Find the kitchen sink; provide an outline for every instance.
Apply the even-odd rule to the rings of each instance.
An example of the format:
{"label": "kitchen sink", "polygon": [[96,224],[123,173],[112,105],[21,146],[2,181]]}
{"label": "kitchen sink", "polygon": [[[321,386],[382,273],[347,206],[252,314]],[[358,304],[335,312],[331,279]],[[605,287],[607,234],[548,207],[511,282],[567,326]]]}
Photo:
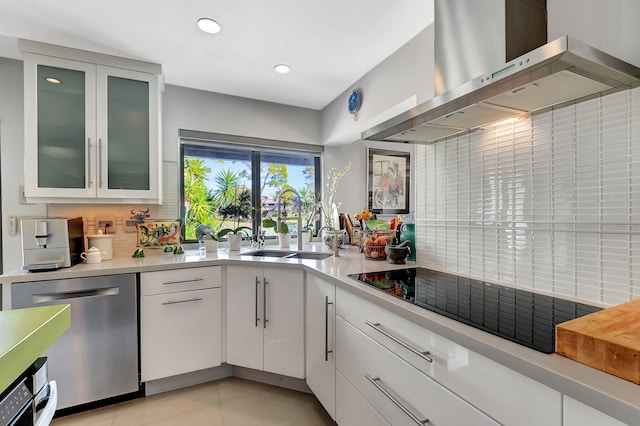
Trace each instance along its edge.
{"label": "kitchen sink", "polygon": [[294,254],[298,254],[292,251],[276,250],[257,250],[257,251],[242,253],[241,256],[267,257],[274,257],[279,258],[288,256]]}
{"label": "kitchen sink", "polygon": [[323,260],[333,255],[332,253],[314,252],[300,252],[281,250],[257,250],[257,251],[242,253],[241,256],[263,257],[286,258],[290,259],[313,260]]}
{"label": "kitchen sink", "polygon": [[333,256],[333,253],[307,252],[298,252],[293,254],[286,256],[286,258],[291,259],[297,259],[318,260],[323,260],[329,257]]}

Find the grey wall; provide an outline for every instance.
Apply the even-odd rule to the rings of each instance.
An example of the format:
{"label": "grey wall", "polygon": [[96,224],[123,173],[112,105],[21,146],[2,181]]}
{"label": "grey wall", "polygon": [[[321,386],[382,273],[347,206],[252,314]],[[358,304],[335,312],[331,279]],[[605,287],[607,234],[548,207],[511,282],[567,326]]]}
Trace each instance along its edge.
{"label": "grey wall", "polygon": [[[359,140],[361,132],[391,117],[433,97],[434,89],[433,36],[434,38],[433,23],[397,51],[356,82],[322,110],[322,143],[329,145],[350,143]],[[362,91],[363,102],[356,121],[347,109],[348,94],[356,87]]]}
{"label": "grey wall", "polygon": [[0,158],[2,194],[2,212],[3,266],[5,272],[17,269],[22,265],[21,256],[21,242],[19,236],[9,236],[7,225],[9,215],[24,216],[40,216],[46,214],[46,205],[26,205],[20,203],[21,187],[24,181],[24,165],[23,142],[24,138],[23,103],[23,68],[22,61],[0,58]]}
{"label": "grey wall", "polygon": [[163,161],[178,161],[178,129],[192,130],[313,144],[321,144],[319,111],[254,100],[175,86],[167,85],[163,97]]}
{"label": "grey wall", "polygon": [[[352,215],[367,206],[367,162],[366,151],[368,147],[414,153],[414,145],[360,140],[361,132],[389,118],[433,97],[433,36],[433,23],[414,38],[355,83],[326,107],[322,112],[322,139],[325,146],[324,164],[325,171],[332,167],[341,170],[349,160],[353,164],[349,173],[340,183],[335,199],[342,201],[341,211]],[[363,95],[363,104],[359,112],[357,121],[347,110],[347,101],[350,91],[359,87]],[[411,163],[411,177],[410,210],[414,210],[415,198],[415,186],[412,181],[415,171],[415,162]]]}
{"label": "grey wall", "polygon": [[[164,184],[164,203],[162,207],[151,209],[161,216],[163,211],[169,211],[172,218],[180,202],[178,189],[179,181],[177,177],[179,155],[178,142],[178,129],[197,130],[313,144],[320,144],[320,112],[316,111],[168,85],[163,95],[163,121],[162,132]],[[1,158],[3,263],[4,271],[14,271],[22,266],[20,235],[10,236],[6,226],[9,215],[26,216],[62,215],[71,217],[77,215],[96,215],[97,206],[67,205],[21,204],[20,195],[24,180],[24,169],[23,72],[22,61],[0,58],[0,152]],[[122,206],[105,205],[97,209],[102,213],[118,217],[127,216],[128,209]]]}
{"label": "grey wall", "polygon": [[548,20],[548,39],[552,40],[566,34],[570,35],[592,46],[640,67],[640,50],[637,45],[640,39],[640,26],[637,19],[640,15],[640,0],[547,0]]}

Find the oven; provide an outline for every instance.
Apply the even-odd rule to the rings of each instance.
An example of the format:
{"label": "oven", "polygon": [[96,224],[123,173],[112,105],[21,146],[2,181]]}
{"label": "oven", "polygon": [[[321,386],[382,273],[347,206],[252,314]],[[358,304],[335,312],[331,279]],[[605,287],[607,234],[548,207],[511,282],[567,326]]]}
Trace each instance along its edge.
{"label": "oven", "polygon": [[57,387],[55,381],[48,382],[47,357],[40,357],[33,364],[0,395],[0,426],[45,426],[51,424],[57,405]]}

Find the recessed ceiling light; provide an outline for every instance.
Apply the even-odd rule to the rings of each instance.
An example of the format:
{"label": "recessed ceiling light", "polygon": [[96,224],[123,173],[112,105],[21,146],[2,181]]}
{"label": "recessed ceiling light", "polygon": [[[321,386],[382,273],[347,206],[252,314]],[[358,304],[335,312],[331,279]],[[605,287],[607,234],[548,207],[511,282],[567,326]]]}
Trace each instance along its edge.
{"label": "recessed ceiling light", "polygon": [[197,23],[198,27],[203,31],[208,33],[215,34],[220,32],[221,31],[221,27],[217,22],[212,19],[208,18],[202,18],[197,21]]}
{"label": "recessed ceiling light", "polygon": [[61,82],[61,81],[55,78],[51,77],[47,77],[45,80],[50,83],[55,84],[60,84]]}
{"label": "recessed ceiling light", "polygon": [[282,74],[287,74],[291,72],[291,68],[289,65],[285,64],[279,64],[274,66],[274,69],[277,73]]}

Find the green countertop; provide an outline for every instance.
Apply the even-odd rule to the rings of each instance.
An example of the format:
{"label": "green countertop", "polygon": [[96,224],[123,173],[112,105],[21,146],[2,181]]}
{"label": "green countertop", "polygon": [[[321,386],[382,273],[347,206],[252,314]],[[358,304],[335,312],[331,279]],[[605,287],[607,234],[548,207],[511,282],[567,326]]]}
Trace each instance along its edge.
{"label": "green countertop", "polygon": [[58,338],[70,327],[71,317],[71,305],[55,305],[41,307],[0,311],[0,392],[2,392]]}

